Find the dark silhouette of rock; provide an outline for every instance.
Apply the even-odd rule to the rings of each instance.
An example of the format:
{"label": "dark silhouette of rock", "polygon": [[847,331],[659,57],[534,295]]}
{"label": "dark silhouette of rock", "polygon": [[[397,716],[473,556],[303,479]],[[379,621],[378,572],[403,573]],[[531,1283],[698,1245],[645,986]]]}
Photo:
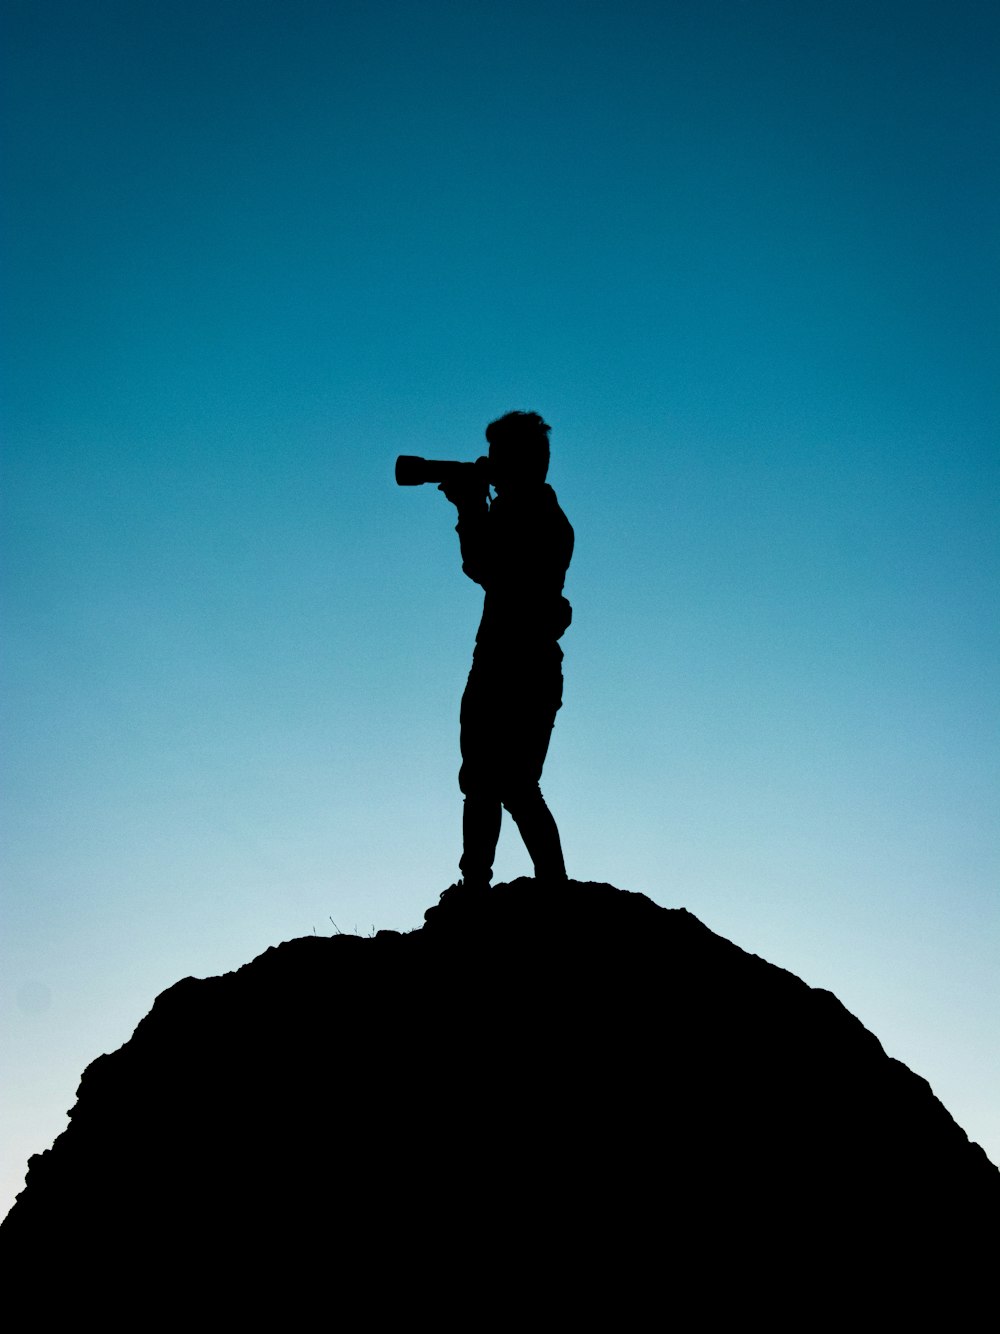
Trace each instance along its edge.
{"label": "dark silhouette of rock", "polygon": [[416,932],[289,940],[227,976],[182,981],[160,996],[127,1045],[87,1067],[67,1132],[31,1162],[27,1186],[0,1231],[10,1305],[20,1293],[53,1316],[78,1317],[93,1308],[106,1324],[195,1311],[195,1323],[273,1316],[379,1323],[418,1315],[467,1330],[494,1321],[631,1325],[756,1314],[785,1327],[813,1328],[837,1312],[858,1323],[939,1313],[951,1320],[985,1300],[995,1256],[1000,1173],[958,1127],[924,1081],[893,1058],[835,998],[715,935],[690,914],[601,884],[519,882],[448,897]]}

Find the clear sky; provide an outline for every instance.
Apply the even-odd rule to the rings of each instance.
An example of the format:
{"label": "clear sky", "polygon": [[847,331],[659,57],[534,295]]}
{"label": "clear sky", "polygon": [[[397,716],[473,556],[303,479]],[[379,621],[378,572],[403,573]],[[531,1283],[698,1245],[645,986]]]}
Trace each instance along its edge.
{"label": "clear sky", "polygon": [[[84,1065],[127,1039],[157,993],[181,977],[229,971],[279,941],[307,933],[413,927],[456,874],[461,840],[457,718],[481,597],[461,573],[452,507],[433,490],[394,486],[395,454],[476,458],[488,420],[514,408],[540,411],[553,426],[552,482],[576,530],[564,700],[542,786],[561,826],[570,874],[643,892],[840,997],[888,1049],[926,1078],[965,1130],[1000,1162],[997,663],[998,201],[998,10],[987,0],[393,0],[5,0],[3,26],[3,970],[4,1208],[20,1185],[25,1161],[62,1128]],[[497,879],[530,871],[519,841],[504,831]]]}

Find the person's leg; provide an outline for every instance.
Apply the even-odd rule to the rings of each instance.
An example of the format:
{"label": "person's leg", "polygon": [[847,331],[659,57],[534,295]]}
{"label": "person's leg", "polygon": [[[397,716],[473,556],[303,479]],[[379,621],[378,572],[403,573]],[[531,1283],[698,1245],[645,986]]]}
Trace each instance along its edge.
{"label": "person's leg", "polygon": [[537,879],[565,881],[567,876],[558,827],[538,787],[556,716],[562,700],[561,653],[533,664],[531,676],[521,682],[520,696],[507,721],[501,792],[503,805],[513,818],[532,861]]}
{"label": "person's leg", "polygon": [[514,820],[534,866],[536,878],[540,880],[565,881],[567,876],[557,825],[536,783],[533,788],[520,790],[506,795],[504,805]]}
{"label": "person's leg", "polygon": [[491,719],[489,713],[492,692],[487,673],[474,661],[462,700],[460,718],[460,737],[462,761],[458,782],[465,798],[463,813],[463,853],[460,863],[464,884],[477,886],[488,885],[492,878],[494,859],[501,826],[502,808],[491,758]]}
{"label": "person's leg", "polygon": [[494,857],[501,827],[502,807],[499,798],[479,793],[468,793],[465,797],[463,813],[463,854],[459,863],[464,884],[475,886],[488,885],[492,878]]}

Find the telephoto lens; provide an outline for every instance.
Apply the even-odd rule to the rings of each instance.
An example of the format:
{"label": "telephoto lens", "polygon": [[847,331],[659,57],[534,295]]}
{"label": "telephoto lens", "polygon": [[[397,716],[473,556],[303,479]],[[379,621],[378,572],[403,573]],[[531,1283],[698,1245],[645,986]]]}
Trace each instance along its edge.
{"label": "telephoto lens", "polygon": [[418,456],[404,456],[397,457],[395,468],[395,479],[398,485],[410,486],[467,480],[480,476],[484,485],[488,480],[488,459],[485,455],[474,462],[464,462],[424,459]]}

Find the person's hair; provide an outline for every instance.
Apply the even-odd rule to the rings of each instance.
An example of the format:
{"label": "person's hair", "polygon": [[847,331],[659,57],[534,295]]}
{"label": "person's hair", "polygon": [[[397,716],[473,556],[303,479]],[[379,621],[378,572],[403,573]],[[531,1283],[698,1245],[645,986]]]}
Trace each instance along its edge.
{"label": "person's hair", "polygon": [[514,411],[506,414],[488,425],[485,434],[493,455],[499,455],[525,479],[544,481],[548,469],[550,453],[549,444],[550,427],[539,414],[534,412]]}

